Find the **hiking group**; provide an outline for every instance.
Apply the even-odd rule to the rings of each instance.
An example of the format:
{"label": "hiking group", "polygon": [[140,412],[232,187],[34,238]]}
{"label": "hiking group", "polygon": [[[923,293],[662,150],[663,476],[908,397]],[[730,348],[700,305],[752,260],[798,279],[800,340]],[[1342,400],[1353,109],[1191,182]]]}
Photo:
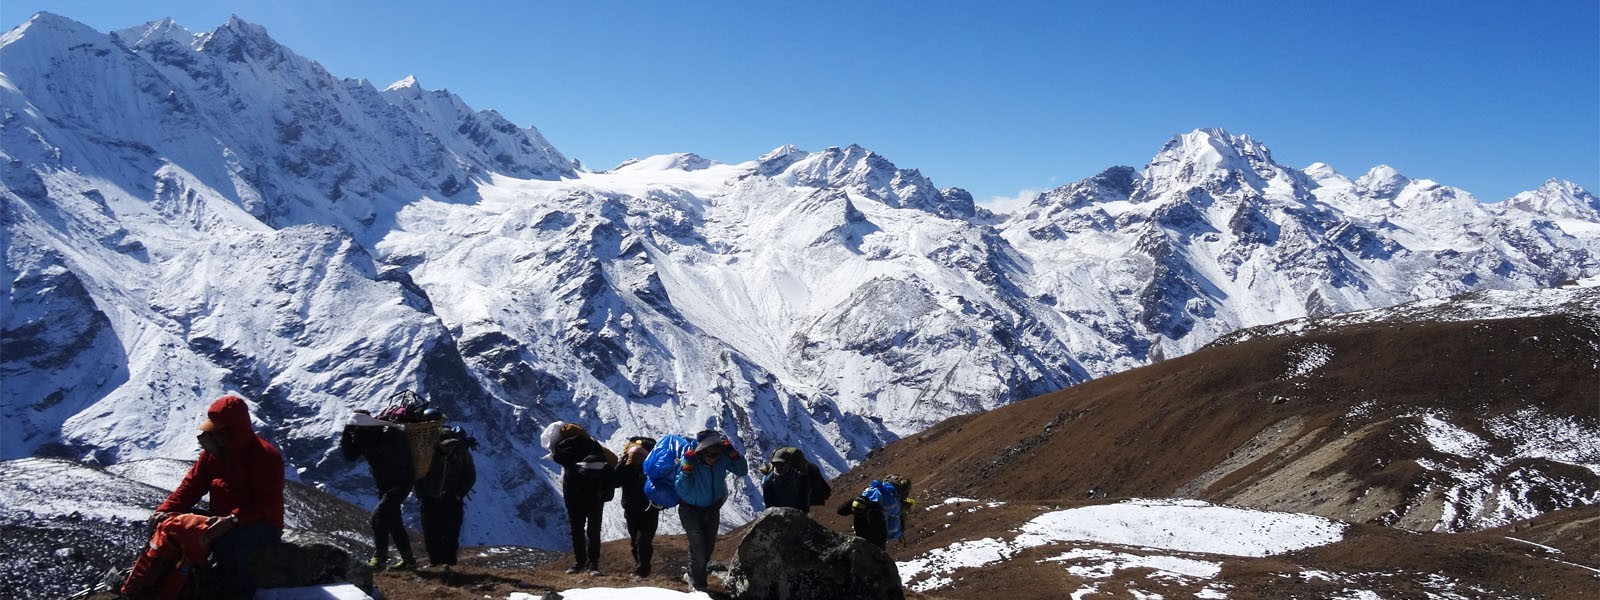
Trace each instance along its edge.
{"label": "hiking group", "polygon": [[[629,437],[619,455],[610,451],[579,425],[557,421],[547,426],[540,438],[550,458],[563,468],[562,489],[575,561],[566,573],[600,575],[600,531],[604,507],[614,496],[613,488],[621,488],[621,502],[629,536],[633,578],[648,578],[652,571],[653,543],[662,510],[675,508],[688,543],[689,561],[683,580],[694,591],[706,591],[709,571],[721,567],[710,561],[721,525],[721,509],[728,497],[728,476],[744,477],[749,474],[748,462],[727,436],[717,430],[703,430],[691,437],[673,434],[658,439],[642,436]],[[809,514],[811,507],[826,504],[833,490],[819,468],[796,447],[779,448],[761,468],[761,500],[767,508],[788,507]],[[880,548],[902,536],[906,514],[916,505],[910,496],[910,480],[894,475],[873,482],[838,508],[841,515],[854,515],[855,534]]]}
{"label": "hiking group", "polygon": [[[280,539],[284,526],[284,464],[277,447],[255,434],[244,398],[229,393],[213,402],[199,428],[200,455],[180,484],[148,519],[154,530],[148,544],[121,580],[120,594],[133,598],[252,597],[256,585],[250,571],[251,553]],[[721,526],[721,510],[729,495],[728,476],[748,477],[749,463],[724,433],[707,429],[694,435],[630,436],[619,454],[609,450],[580,425],[557,421],[544,429],[539,442],[562,469],[561,488],[575,560],[566,573],[599,575],[603,508],[620,493],[635,578],[650,578],[660,512],[675,507],[688,544],[688,567],[682,578],[694,591],[705,591],[709,571],[723,568],[710,560]],[[390,397],[392,403],[377,414],[355,408],[336,445],[347,460],[365,460],[378,498],[370,518],[374,552],[366,564],[373,569],[413,570],[419,568],[402,515],[403,502],[413,494],[419,499],[423,542],[431,566],[446,570],[456,564],[467,497],[478,477],[471,453],[478,441],[459,428],[444,426],[445,415],[408,390]],[[761,469],[761,500],[768,508],[785,507],[807,512],[831,498],[831,487],[817,466],[798,447],[775,450]],[[914,506],[908,480],[894,475],[873,482],[838,508],[839,515],[852,515],[855,534],[880,547],[902,535],[905,514]],[[209,510],[195,506],[209,493]],[[398,555],[392,562],[388,556],[391,545]]]}

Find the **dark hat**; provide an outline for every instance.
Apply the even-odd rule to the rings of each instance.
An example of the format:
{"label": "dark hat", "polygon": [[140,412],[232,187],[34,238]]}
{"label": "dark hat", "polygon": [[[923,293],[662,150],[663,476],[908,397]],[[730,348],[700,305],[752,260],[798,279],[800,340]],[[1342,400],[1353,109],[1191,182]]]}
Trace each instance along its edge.
{"label": "dark hat", "polygon": [[782,456],[778,456],[771,459],[770,462],[774,464],[786,464],[787,460]]}
{"label": "dark hat", "polygon": [[705,430],[696,435],[697,443],[695,449],[697,452],[721,445],[727,440],[724,436],[718,432],[713,430]]}

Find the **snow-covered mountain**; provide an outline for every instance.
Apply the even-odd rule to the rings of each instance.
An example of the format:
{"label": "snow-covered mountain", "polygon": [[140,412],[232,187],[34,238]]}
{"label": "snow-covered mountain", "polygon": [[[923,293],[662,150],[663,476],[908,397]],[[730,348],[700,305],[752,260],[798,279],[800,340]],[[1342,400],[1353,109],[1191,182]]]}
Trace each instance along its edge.
{"label": "snow-covered mountain", "polygon": [[[808,153],[788,145],[744,164],[723,164],[690,154],[647,157],[601,172],[577,168],[538,133],[407,79],[381,90],[364,81],[337,78],[236,17],[210,33],[191,34],[168,19],[108,34],[45,12],[0,37],[0,230],[5,252],[0,320],[0,458],[57,455],[112,463],[136,458],[193,456],[192,430],[209,399],[229,388],[249,396],[262,433],[280,445],[297,478],[359,501],[369,494],[363,470],[335,455],[334,436],[353,407],[379,408],[395,390],[418,389],[480,438],[481,484],[468,519],[466,541],[560,546],[566,537],[553,466],[537,446],[538,430],[556,418],[580,422],[615,448],[628,436],[724,428],[756,459],[785,444],[804,447],[831,471],[841,471],[881,445],[955,415],[984,410],[1189,351],[1238,328],[1473,290],[1546,286],[1600,269],[1600,207],[1589,193],[1560,180],[1497,205],[1381,166],[1354,181],[1319,163],[1303,171],[1277,164],[1261,142],[1213,129],[1175,136],[1142,172],[1123,166],[1052,191],[1008,218],[990,214],[959,188],[938,188],[925,176],[857,145]],[[752,515],[756,486],[737,486],[729,524]]]}

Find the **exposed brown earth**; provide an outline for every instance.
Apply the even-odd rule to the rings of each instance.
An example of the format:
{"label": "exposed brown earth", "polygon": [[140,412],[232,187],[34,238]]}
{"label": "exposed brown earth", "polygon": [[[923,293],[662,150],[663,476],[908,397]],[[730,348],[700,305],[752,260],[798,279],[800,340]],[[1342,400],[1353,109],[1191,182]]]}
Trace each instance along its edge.
{"label": "exposed brown earth", "polygon": [[[870,475],[898,472],[917,481],[918,497],[963,497],[1032,500],[1057,498],[1189,496],[1210,501],[1313,514],[1360,522],[1378,519],[1389,509],[1428,510],[1417,506],[1434,500],[1413,497],[1430,483],[1430,474],[1415,463],[1418,458],[1448,460],[1402,431],[1427,412],[1492,439],[1480,428],[1483,419],[1515,413],[1531,404],[1548,413],[1600,420],[1600,333],[1569,315],[1531,319],[1427,324],[1376,324],[1296,338],[1260,339],[1239,345],[1215,347],[976,415],[957,417],[887,447],[838,479],[834,489],[861,489]],[[1331,348],[1331,359],[1305,377],[1284,378],[1295,350],[1313,345]],[[1588,474],[1588,489],[1600,488],[1600,479]],[[1371,492],[1388,502],[1357,499]]]}

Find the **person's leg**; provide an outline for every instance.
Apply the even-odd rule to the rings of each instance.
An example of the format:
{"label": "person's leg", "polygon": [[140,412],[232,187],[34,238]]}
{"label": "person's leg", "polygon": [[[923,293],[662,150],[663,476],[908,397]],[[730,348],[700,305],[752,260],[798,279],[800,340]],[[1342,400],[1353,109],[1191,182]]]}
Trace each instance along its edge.
{"label": "person's leg", "polygon": [[443,520],[441,501],[435,499],[419,498],[421,525],[425,552],[431,565],[437,565],[442,563],[441,529],[444,525]]}
{"label": "person's leg", "polygon": [[716,509],[697,507],[686,504],[680,504],[679,509],[680,521],[685,531],[689,547],[690,559],[689,569],[690,585],[697,590],[707,590],[707,571],[706,566],[710,556],[717,531],[715,521]]}
{"label": "person's leg", "polygon": [[250,572],[250,565],[254,552],[261,546],[278,541],[281,537],[281,531],[272,525],[265,523],[256,523],[237,527],[217,539],[213,544],[212,552],[216,560],[222,589],[229,597],[248,598],[253,597],[255,589],[254,579]]}
{"label": "person's leg", "polygon": [[721,516],[720,511],[723,502],[719,502],[706,510],[703,518],[706,519],[705,530],[707,538],[706,545],[706,555],[708,562],[714,550],[719,533]]}
{"label": "person's leg", "polygon": [[638,561],[639,569],[638,574],[642,577],[649,577],[651,570],[651,563],[653,556],[653,540],[658,529],[660,510],[646,510],[641,515],[641,523],[639,541]]}
{"label": "person's leg", "polygon": [[587,563],[589,571],[594,572],[599,570],[599,558],[600,558],[604,502],[596,501],[591,503],[586,519],[586,531],[588,540],[588,558]]}
{"label": "person's leg", "polygon": [[464,501],[459,499],[449,499],[441,501],[445,504],[442,509],[444,522],[441,534],[441,549],[443,564],[452,565],[457,563],[459,551],[459,537],[461,528],[464,522]]}
{"label": "person's leg", "polygon": [[402,511],[403,502],[410,494],[411,486],[408,482],[382,490],[378,507],[374,515],[375,530],[381,532],[382,538],[375,537],[375,554],[381,561],[386,555],[388,542],[392,541],[394,546],[403,562],[409,565],[415,564],[408,534],[404,525]]}
{"label": "person's leg", "polygon": [[381,568],[386,564],[389,545],[389,532],[385,522],[385,511],[388,504],[386,504],[384,490],[379,489],[377,504],[374,507],[369,520],[373,538],[373,553],[372,560],[369,564],[377,568]]}
{"label": "person's leg", "polygon": [[630,543],[630,553],[634,566],[632,573],[638,576],[641,568],[640,553],[640,542],[643,511],[624,510],[624,516]]}
{"label": "person's leg", "polygon": [[587,553],[586,548],[587,538],[584,527],[587,507],[581,502],[570,499],[564,499],[568,516],[569,532],[574,555],[574,565],[568,569],[568,573],[576,573],[584,568],[587,563]]}

